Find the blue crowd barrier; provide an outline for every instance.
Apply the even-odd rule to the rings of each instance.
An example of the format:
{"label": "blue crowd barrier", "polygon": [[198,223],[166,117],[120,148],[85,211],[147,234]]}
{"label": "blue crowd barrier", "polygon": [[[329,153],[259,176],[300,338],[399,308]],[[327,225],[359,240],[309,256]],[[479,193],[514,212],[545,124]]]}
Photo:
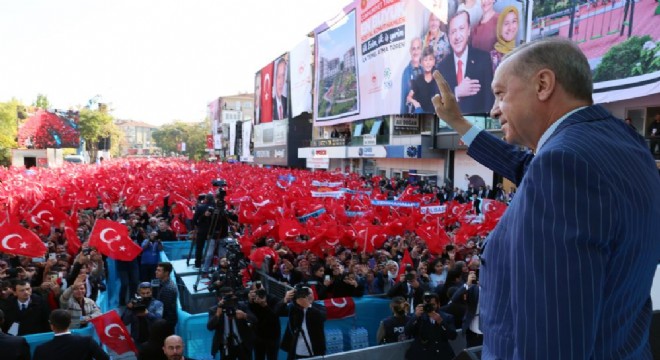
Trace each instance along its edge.
{"label": "blue crowd barrier", "polygon": [[[344,335],[344,349],[350,349],[349,339],[346,335],[352,329],[362,327],[368,331],[370,347],[376,345],[376,333],[381,320],[390,314],[389,305],[390,300],[376,297],[354,298],[355,306],[355,316],[343,319],[326,321],[325,328],[329,329],[333,328],[341,330]],[[182,337],[186,346],[185,356],[198,359],[209,359],[212,342],[213,332],[207,330],[208,313],[191,314],[184,310],[179,300],[177,305],[178,315],[177,334]],[[190,246],[190,241],[179,241],[175,242],[163,242],[164,251],[161,255],[161,261],[170,261],[170,259],[186,259]],[[288,322],[288,318],[284,317],[280,320],[283,334]],[[280,351],[279,358],[286,359],[286,353]]]}
{"label": "blue crowd barrier", "polygon": [[[380,321],[389,314],[389,300],[375,297],[354,298],[357,315],[343,319],[326,321],[325,329],[340,329],[344,335],[344,349],[350,349],[349,340],[347,336],[351,329],[363,327],[368,331],[370,346],[376,346],[376,334]],[[177,306],[179,320],[175,332],[182,337],[186,346],[186,357],[201,359],[209,359],[213,336],[213,332],[207,330],[208,313],[191,314],[183,310],[179,300]],[[116,262],[111,259],[107,259],[108,276],[106,280],[107,290],[100,293],[97,302],[103,313],[109,310],[118,308],[119,300],[120,281],[117,275]],[[164,250],[161,254],[161,261],[167,261],[187,258],[192,241],[172,241],[163,243]],[[30,335],[26,336],[32,352],[39,345],[52,339],[53,332]],[[98,341],[92,325],[85,328],[73,330],[73,333],[94,337]],[[288,319],[284,316],[281,320],[282,333],[286,327]],[[286,353],[280,352],[279,359],[286,359]],[[170,278],[176,282],[174,272]]]}

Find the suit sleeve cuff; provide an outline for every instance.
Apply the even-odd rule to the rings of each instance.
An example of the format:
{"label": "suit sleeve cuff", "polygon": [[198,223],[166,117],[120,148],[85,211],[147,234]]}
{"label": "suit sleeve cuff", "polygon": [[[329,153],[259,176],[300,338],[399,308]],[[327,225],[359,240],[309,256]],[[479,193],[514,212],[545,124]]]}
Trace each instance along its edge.
{"label": "suit sleeve cuff", "polygon": [[462,141],[469,147],[474,140],[482,130],[475,125],[473,125],[461,138]]}

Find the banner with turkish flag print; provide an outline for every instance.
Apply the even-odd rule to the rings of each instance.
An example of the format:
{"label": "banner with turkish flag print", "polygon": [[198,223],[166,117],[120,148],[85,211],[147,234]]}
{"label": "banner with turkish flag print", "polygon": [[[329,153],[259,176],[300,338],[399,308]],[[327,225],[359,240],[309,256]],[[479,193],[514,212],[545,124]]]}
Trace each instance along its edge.
{"label": "banner with turkish flag print", "polygon": [[89,238],[89,246],[97,249],[103,254],[115,260],[128,261],[132,261],[142,252],[142,248],[138,245],[129,237],[127,227],[111,220],[99,219],[95,223]]}
{"label": "banner with turkish flag print", "polygon": [[119,355],[129,352],[139,353],[128,331],[116,311],[112,310],[102,315],[89,320],[93,325],[101,343],[114,352]]}
{"label": "banner with turkish flag print", "polygon": [[340,319],[350,317],[355,315],[355,305],[354,301],[352,297],[343,297],[341,298],[335,298],[327,299],[323,301],[326,310],[327,320]]}
{"label": "banner with turkish flag print", "polygon": [[0,252],[10,254],[36,258],[45,256],[47,249],[45,245],[35,233],[16,223],[6,223],[0,227]]}
{"label": "banner with turkish flag print", "polygon": [[273,69],[273,63],[270,63],[261,70],[261,93],[260,116],[259,123],[265,123],[272,122],[272,105]]}

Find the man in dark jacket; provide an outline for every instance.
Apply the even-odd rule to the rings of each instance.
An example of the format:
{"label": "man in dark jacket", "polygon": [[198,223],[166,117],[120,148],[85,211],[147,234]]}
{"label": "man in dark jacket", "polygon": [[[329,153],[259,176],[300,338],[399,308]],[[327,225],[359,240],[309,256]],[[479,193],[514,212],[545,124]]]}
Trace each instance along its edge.
{"label": "man in dark jacket", "polygon": [[71,317],[69,312],[58,308],[51,313],[49,319],[51,328],[54,333],[54,338],[47,342],[38,346],[35,351],[34,356],[34,360],[52,360],[81,359],[110,360],[109,356],[105,353],[98,343],[95,342],[93,338],[86,336],[74,335],[69,332],[69,326],[71,322]]}
{"label": "man in dark jacket", "polygon": [[211,353],[214,357],[220,350],[222,360],[247,359],[252,359],[252,350],[254,346],[254,332],[253,327],[257,323],[257,319],[243,304],[239,304],[231,288],[225,287],[218,290],[219,298],[218,305],[210,308],[207,329],[214,332]]}
{"label": "man in dark jacket", "polygon": [[266,290],[262,287],[260,281],[254,285],[248,295],[249,303],[249,310],[257,317],[256,336],[254,350],[255,360],[277,360],[280,342],[279,335],[281,332],[280,320],[278,315],[275,311],[279,299],[266,293]]}
{"label": "man in dark jacket", "polygon": [[288,316],[289,320],[283,336],[280,348],[288,353],[287,360],[316,356],[325,355],[326,347],[324,328],[324,323],[326,319],[326,313],[313,304],[313,295],[309,287],[298,286],[294,289],[287,292],[285,298],[278,305],[277,313],[281,316]]}
{"label": "man in dark jacket", "polygon": [[[3,359],[12,360],[30,360],[31,357],[30,348],[25,338],[20,336],[13,336],[3,333],[0,329],[0,349],[2,349]],[[0,309],[0,328],[4,322],[4,312]]]}
{"label": "man in dark jacket", "polygon": [[406,359],[425,360],[425,359],[450,360],[454,358],[455,354],[448,340],[454,340],[457,336],[452,315],[438,311],[438,295],[434,293],[428,292],[424,294],[424,304],[421,304],[416,307],[414,316],[408,323],[405,330],[407,335],[413,337],[414,341],[406,353]]}
{"label": "man in dark jacket", "polygon": [[45,332],[49,332],[48,318],[50,309],[45,301],[39,296],[32,293],[32,289],[30,283],[26,280],[18,280],[14,285],[14,295],[10,296],[3,304],[3,310],[5,314],[5,321],[2,327],[2,331],[14,335],[26,335]]}

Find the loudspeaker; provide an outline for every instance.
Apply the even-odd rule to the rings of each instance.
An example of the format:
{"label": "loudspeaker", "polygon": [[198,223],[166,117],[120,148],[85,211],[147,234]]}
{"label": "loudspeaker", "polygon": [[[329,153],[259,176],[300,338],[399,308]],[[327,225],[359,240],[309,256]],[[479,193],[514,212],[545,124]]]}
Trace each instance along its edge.
{"label": "loudspeaker", "polygon": [[477,346],[479,347],[474,347],[465,349],[458,354],[453,360],[480,360],[481,356],[482,346]]}

